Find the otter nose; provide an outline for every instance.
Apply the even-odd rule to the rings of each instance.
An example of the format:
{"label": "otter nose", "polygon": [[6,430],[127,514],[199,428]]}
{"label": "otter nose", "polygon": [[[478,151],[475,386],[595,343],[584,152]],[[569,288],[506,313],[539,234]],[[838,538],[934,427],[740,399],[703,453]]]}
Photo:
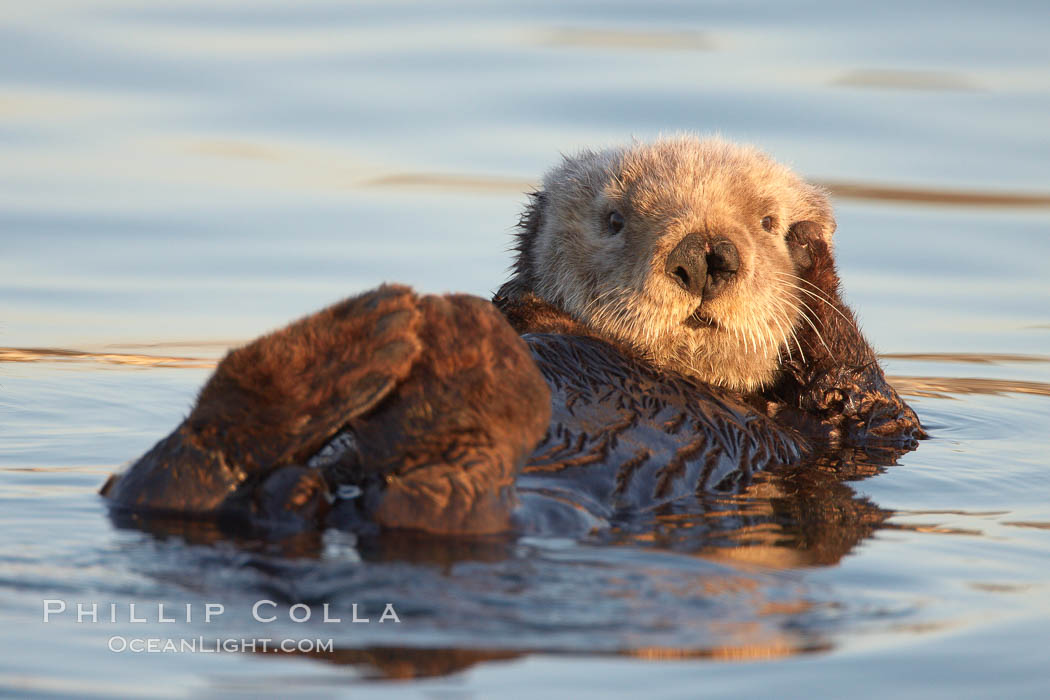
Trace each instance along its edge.
{"label": "otter nose", "polygon": [[712,298],[722,291],[739,269],[740,262],[738,250],[732,242],[724,238],[709,241],[700,234],[693,233],[683,238],[668,256],[665,269],[670,278],[683,288],[696,296],[706,299]]}
{"label": "otter nose", "polygon": [[738,272],[740,265],[739,253],[735,245],[727,239],[717,239],[713,244],[707,255],[706,261],[708,274],[704,291],[704,299],[712,298],[720,293]]}
{"label": "otter nose", "polygon": [[690,234],[682,239],[667,257],[666,272],[671,278],[686,290],[697,296],[702,296],[707,276],[707,243],[699,234]]}

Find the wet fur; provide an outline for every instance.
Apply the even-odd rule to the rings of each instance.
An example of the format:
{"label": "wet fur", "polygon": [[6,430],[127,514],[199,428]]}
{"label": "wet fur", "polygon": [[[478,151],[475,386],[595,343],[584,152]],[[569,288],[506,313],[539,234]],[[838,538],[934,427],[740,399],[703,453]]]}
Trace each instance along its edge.
{"label": "wet fur", "polygon": [[[834,221],[824,195],[757,151],[716,141],[681,139],[581,155],[550,172],[522,218],[513,276],[491,303],[464,295],[420,296],[403,286],[384,286],[335,305],[227,354],[181,425],[101,490],[118,513],[205,517],[277,535],[330,525],[477,534],[528,528],[547,518],[556,528],[620,507],[643,508],[703,489],[739,488],[754,469],[798,459],[819,440],[881,440],[904,445],[923,435],[918,419],[893,391],[841,296],[831,248]],[[742,274],[709,311],[722,328],[693,330],[681,324],[697,304],[667,282],[659,263],[683,236],[696,231],[730,236],[741,251]],[[624,234],[611,241],[600,229],[610,205],[620,208],[626,220]],[[773,231],[761,228],[762,216],[774,216]]]}
{"label": "wet fur", "polygon": [[[411,528],[447,533],[504,531],[510,527],[514,477],[549,423],[549,392],[524,343],[489,302],[468,295],[419,296],[404,286],[386,286],[340,303],[229,353],[201,392],[189,418],[120,476],[111,478],[101,491],[120,509],[215,516],[238,525],[280,531],[314,527],[328,515],[335,485],[352,482],[364,491],[353,503],[360,517],[388,528]],[[305,467],[340,432],[347,431],[353,447],[319,469]]]}
{"label": "wet fur", "polygon": [[782,362],[775,384],[765,389],[760,395],[769,402],[762,409],[781,423],[836,444],[846,441],[859,444],[881,441],[914,446],[915,440],[927,437],[916,414],[888,383],[874,351],[861,331],[853,311],[842,301],[839,277],[829,243],[810,229],[803,228],[790,233],[789,240],[793,249],[803,251],[799,285],[807,299],[807,318],[813,323],[801,329],[798,335],[800,354]]}

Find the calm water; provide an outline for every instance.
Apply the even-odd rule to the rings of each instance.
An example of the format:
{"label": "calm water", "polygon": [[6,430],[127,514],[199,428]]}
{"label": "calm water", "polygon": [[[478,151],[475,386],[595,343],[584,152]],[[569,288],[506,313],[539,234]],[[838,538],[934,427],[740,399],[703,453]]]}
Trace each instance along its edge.
{"label": "calm water", "polygon": [[[22,697],[264,695],[482,697],[539,694],[603,698],[619,692],[731,695],[1045,697],[1050,693],[1050,205],[1050,12],[1044,2],[901,2],[859,11],[837,3],[630,3],[268,2],[8,2],[0,10],[0,678],[0,688]],[[151,534],[114,526],[95,492],[107,474],[148,448],[183,417],[214,360],[229,346],[385,279],[488,296],[504,279],[510,232],[529,185],[564,152],[679,130],[713,131],[759,144],[837,192],[838,250],[849,300],[933,436],[890,468],[865,464],[762,477],[730,510],[662,515],[647,527],[586,540],[368,541],[332,534],[279,551],[211,541],[208,532]],[[111,638],[331,640],[333,651],[311,654],[112,652]],[[100,604],[100,623],[77,623],[70,611],[43,622],[44,599]],[[278,603],[272,624],[251,620],[251,605],[264,598]],[[311,605],[310,622],[289,621],[289,604]],[[393,603],[401,623],[377,623],[385,603]],[[225,605],[225,613],[205,624],[206,603]],[[341,623],[320,621],[323,603]],[[148,622],[129,622],[130,602]],[[177,622],[159,622],[158,601]]]}

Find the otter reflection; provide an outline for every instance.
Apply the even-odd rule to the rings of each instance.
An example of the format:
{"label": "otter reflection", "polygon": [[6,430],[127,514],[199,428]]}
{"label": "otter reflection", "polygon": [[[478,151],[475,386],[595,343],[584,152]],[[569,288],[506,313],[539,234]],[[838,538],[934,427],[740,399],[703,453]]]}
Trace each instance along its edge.
{"label": "otter reflection", "polygon": [[[605,548],[641,548],[701,558],[729,566],[696,576],[683,576],[675,595],[690,599],[747,601],[750,609],[734,615],[700,622],[711,630],[696,636],[696,645],[656,646],[647,643],[606,650],[551,646],[493,644],[474,648],[459,646],[426,646],[400,645],[368,645],[368,638],[361,638],[362,646],[340,646],[328,651],[264,654],[268,658],[306,657],[321,662],[352,667],[364,679],[410,679],[451,675],[481,664],[502,662],[541,653],[564,653],[657,660],[760,659],[828,651],[832,642],[820,633],[800,632],[792,622],[809,615],[814,604],[801,592],[785,599],[766,592],[762,580],[746,575],[754,564],[768,570],[835,565],[855,547],[884,526],[892,512],[857,494],[851,483],[880,473],[907,450],[890,448],[839,448],[826,450],[800,464],[759,473],[739,494],[703,495],[675,500],[647,513],[634,513],[583,539],[582,544],[598,544]],[[516,538],[500,536],[447,538],[413,531],[358,533],[355,548],[363,567],[381,568],[406,563],[424,566],[436,572],[439,580],[450,575],[457,564],[493,568],[515,556]],[[193,543],[234,542],[241,551],[272,553],[284,557],[316,560],[318,569],[324,567],[325,545],[317,533],[300,533],[278,541],[220,530],[178,518],[144,519],[140,516],[120,524],[146,530],[158,537],[174,537]],[[411,625],[398,631],[412,636]],[[520,586],[540,585],[524,579]]]}
{"label": "otter reflection", "polygon": [[[531,653],[543,653],[544,649],[527,652],[509,650],[449,648],[407,647],[381,647],[336,649],[330,652],[271,652],[271,657],[304,657],[336,665],[353,667],[367,680],[408,680],[446,676],[470,669],[476,665],[520,659]],[[606,653],[573,652],[578,656],[605,657],[614,656],[648,661],[733,660],[739,661],[780,658],[806,653],[825,652],[831,649],[830,643],[796,644],[786,641],[772,641],[767,644],[718,646],[705,649],[680,649],[660,647],[650,647]]]}
{"label": "otter reflection", "polygon": [[[603,545],[645,547],[701,557],[729,565],[743,563],[774,569],[833,565],[880,528],[893,513],[856,494],[849,483],[882,472],[903,450],[867,450],[844,449],[825,452],[801,465],[762,472],[741,494],[690,498],[663,505],[647,517],[635,517],[595,536]],[[682,582],[683,594],[715,598],[748,589],[753,601],[752,616],[710,622],[719,629],[694,647],[639,646],[606,651],[558,648],[378,646],[348,647],[310,653],[270,654],[270,658],[303,657],[330,664],[352,667],[363,679],[404,680],[452,675],[480,665],[509,661],[535,654],[554,653],[660,661],[685,660],[757,660],[826,652],[833,648],[827,637],[801,633],[782,623],[810,611],[813,604],[800,596],[795,600],[769,600],[755,580],[731,575]],[[361,552],[368,561],[394,561],[405,558],[451,565],[464,550],[454,553],[444,547],[452,543],[446,538],[412,536],[374,541]],[[499,547],[481,547],[485,559],[494,555]],[[755,620],[772,620],[771,625],[756,625]]]}
{"label": "otter reflection", "polygon": [[824,451],[804,463],[756,474],[752,485],[740,494],[698,497],[702,514],[700,518],[668,509],[655,513],[650,521],[631,527],[619,527],[606,535],[611,542],[655,547],[689,553],[724,562],[744,562],[770,568],[787,568],[834,565],[862,541],[872,535],[893,513],[860,496],[847,482],[870,477],[892,464],[903,450],[882,449],[877,452],[853,448]]}

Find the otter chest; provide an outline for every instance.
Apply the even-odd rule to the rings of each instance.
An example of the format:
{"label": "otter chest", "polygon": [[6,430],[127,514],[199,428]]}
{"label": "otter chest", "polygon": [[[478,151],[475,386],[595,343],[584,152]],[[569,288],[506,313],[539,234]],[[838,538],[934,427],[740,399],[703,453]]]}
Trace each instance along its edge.
{"label": "otter chest", "polygon": [[[698,492],[730,492],[749,482],[753,472],[775,464],[795,462],[801,455],[794,436],[723,391],[674,375],[658,374],[641,362],[628,358],[611,346],[590,338],[551,334],[523,335],[552,392],[552,419],[546,435],[533,452],[516,484],[525,510],[534,510],[541,504],[560,504],[602,521],[621,513],[646,509]],[[521,520],[535,520],[534,512]]]}

